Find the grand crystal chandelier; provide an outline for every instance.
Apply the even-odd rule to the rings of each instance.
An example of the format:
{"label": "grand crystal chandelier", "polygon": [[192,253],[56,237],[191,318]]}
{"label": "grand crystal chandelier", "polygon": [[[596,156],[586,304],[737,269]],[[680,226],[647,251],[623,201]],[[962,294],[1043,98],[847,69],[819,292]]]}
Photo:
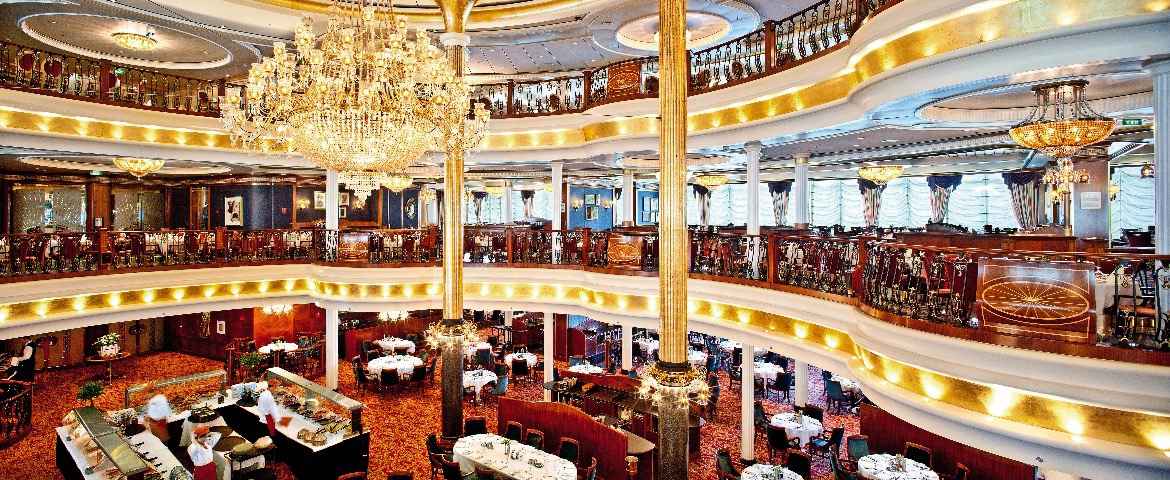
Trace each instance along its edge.
{"label": "grand crystal chandelier", "polygon": [[858,169],[858,173],[859,177],[879,185],[883,185],[901,176],[905,168],[900,165],[885,165],[883,166],[864,166]]}
{"label": "grand crystal chandelier", "polygon": [[1115,128],[1115,121],[1096,113],[1089,107],[1084,92],[1089,82],[1082,80],[1076,80],[1035,86],[1036,105],[1027,119],[1009,130],[1009,134],[1018,145],[1044,153],[1053,158],[1070,158],[1083,148],[1097,143],[1108,137]]}
{"label": "grand crystal chandelier", "polygon": [[402,172],[431,148],[446,150],[455,142],[466,149],[475,148],[483,139],[489,112],[478,103],[470,114],[469,87],[425,31],[409,31],[404,20],[366,0],[359,3],[333,3],[327,29],[318,36],[308,16],[296,30],[294,51],[277,41],[272,56],[252,66],[243,95],[229,95],[222,104],[222,121],[234,140],[252,149],[264,140],[281,141],[322,168],[342,172]]}
{"label": "grand crystal chandelier", "polygon": [[152,173],[158,172],[165,165],[165,161],[160,159],[152,159],[132,157],[117,157],[112,161],[115,166],[123,170],[137,178],[141,178]]}

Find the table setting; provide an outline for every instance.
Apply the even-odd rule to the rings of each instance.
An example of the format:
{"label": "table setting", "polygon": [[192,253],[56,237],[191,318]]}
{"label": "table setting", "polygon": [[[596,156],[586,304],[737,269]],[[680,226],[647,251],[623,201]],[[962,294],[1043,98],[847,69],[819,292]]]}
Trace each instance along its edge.
{"label": "table setting", "polygon": [[539,359],[536,354],[525,352],[516,352],[507,355],[505,358],[506,365],[511,366],[514,360],[521,359],[527,363],[529,367],[534,367]]}
{"label": "table setting", "polygon": [[483,387],[498,380],[497,374],[483,369],[464,372],[463,381],[463,387],[466,388],[474,389],[477,403],[480,399],[481,391]]}
{"label": "table setting", "polygon": [[391,353],[395,352],[399,348],[406,348],[407,353],[412,354],[416,352],[416,346],[414,342],[405,339],[394,337],[387,337],[382,339],[373,341],[373,343],[380,347],[384,352]]}
{"label": "table setting", "polygon": [[478,350],[482,349],[486,349],[490,351],[492,347],[489,343],[485,342],[469,343],[465,348],[465,357],[474,358]]}
{"label": "table setting", "polygon": [[459,463],[461,472],[465,474],[474,473],[477,467],[501,474],[512,480],[576,480],[577,470],[575,465],[569,461],[519,442],[514,442],[493,434],[479,434],[460,438],[453,447],[453,459]]}
{"label": "table setting", "polygon": [[766,379],[775,379],[778,373],[782,373],[785,371],[783,367],[772,363],[756,361],[754,364],[754,376]]}
{"label": "table setting", "polygon": [[415,367],[423,365],[423,361],[417,357],[406,355],[390,355],[369,360],[367,365],[367,369],[371,374],[380,376],[382,371],[387,370],[396,370],[400,377],[409,377],[413,372]]}
{"label": "table setting", "polygon": [[599,366],[595,366],[589,363],[581,363],[568,368],[568,371],[575,373],[588,374],[592,374],[596,375],[604,373],[604,369]]}
{"label": "table setting", "polygon": [[775,427],[784,428],[787,434],[791,438],[798,438],[802,447],[808,443],[811,438],[821,435],[824,431],[822,423],[814,418],[798,414],[794,412],[786,412],[774,415],[770,420],[770,424]]}
{"label": "table setting", "polygon": [[803,480],[800,475],[779,465],[755,464],[744,468],[741,472],[741,480]]}
{"label": "table setting", "polygon": [[298,349],[298,345],[290,342],[273,342],[266,345],[259,347],[258,351],[263,354],[269,354],[277,351],[288,352],[294,351]]}
{"label": "table setting", "polygon": [[858,472],[862,478],[870,480],[939,480],[939,475],[922,463],[906,458],[901,455],[879,454],[871,454],[858,459]]}

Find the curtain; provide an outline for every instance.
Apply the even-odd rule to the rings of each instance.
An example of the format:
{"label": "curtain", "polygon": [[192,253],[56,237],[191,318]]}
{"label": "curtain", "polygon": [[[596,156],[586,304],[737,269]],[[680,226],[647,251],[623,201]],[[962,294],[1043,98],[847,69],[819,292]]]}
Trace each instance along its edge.
{"label": "curtain", "polygon": [[1121,238],[1123,229],[1136,229],[1145,230],[1154,223],[1154,200],[1155,178],[1142,178],[1140,174],[1141,167],[1137,166],[1114,168],[1111,177],[1112,181],[1120,187],[1118,194],[1110,203],[1111,210],[1110,214],[1112,238]]}
{"label": "curtain", "polygon": [[533,207],[535,195],[535,192],[531,190],[519,190],[523,211],[522,218],[526,220],[533,217]]}
{"label": "curtain", "polygon": [[963,179],[963,175],[932,175],[927,178],[927,183],[930,189],[931,223],[942,223],[946,221],[951,193],[959,186]]}
{"label": "curtain", "polygon": [[881,196],[886,187],[886,184],[878,184],[871,181],[859,178],[857,181],[859,191],[862,196],[864,218],[866,227],[873,227],[877,225],[881,204]]}
{"label": "curtain", "polygon": [[767,182],[768,190],[771,198],[773,214],[776,225],[787,225],[787,219],[786,217],[790,194],[793,180],[777,181]]}
{"label": "curtain", "polygon": [[1043,172],[1037,171],[1016,171],[1002,173],[1004,182],[1010,191],[1012,208],[1021,229],[1026,231],[1034,229],[1043,223],[1045,202],[1045,186],[1042,181]]}
{"label": "curtain", "polygon": [[444,216],[444,191],[436,189],[435,191],[436,205],[437,206],[436,211],[437,213],[436,218],[437,220],[436,225],[442,225]]}
{"label": "curtain", "polygon": [[697,200],[698,214],[698,224],[702,226],[706,226],[710,225],[711,195],[711,190],[700,185],[692,185],[693,193]]}

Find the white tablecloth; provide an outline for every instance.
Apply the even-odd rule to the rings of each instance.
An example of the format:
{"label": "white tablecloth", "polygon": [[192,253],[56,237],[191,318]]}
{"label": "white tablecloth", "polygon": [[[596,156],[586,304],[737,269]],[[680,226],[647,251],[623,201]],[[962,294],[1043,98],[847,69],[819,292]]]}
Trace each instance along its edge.
{"label": "white tablecloth", "polygon": [[403,347],[407,348],[407,352],[412,354],[416,352],[416,346],[414,342],[404,339],[392,337],[388,337],[380,340],[375,340],[374,343],[388,353],[392,353],[396,350],[394,349]]}
{"label": "white tablecloth", "polygon": [[649,356],[653,356],[659,347],[659,341],[657,340],[647,338],[644,338],[634,341],[638,343],[644,355]]}
{"label": "white tablecloth", "polygon": [[464,372],[463,381],[464,388],[473,388],[478,401],[482,388],[488,384],[499,380],[496,374],[486,370],[480,369],[478,370]]}
{"label": "white tablecloth", "polygon": [[728,352],[733,352],[737,347],[742,349],[742,345],[738,342],[733,341],[729,340],[723,340],[719,345],[721,350]]}
{"label": "white tablecloth", "polygon": [[708,354],[700,351],[692,350],[688,352],[688,359],[691,364],[695,366],[701,367],[705,367],[708,356]]}
{"label": "white tablecloth", "polygon": [[294,343],[284,342],[278,343],[277,341],[258,348],[260,353],[267,354],[277,351],[291,352],[298,349],[298,345]]}
{"label": "white tablecloth", "polygon": [[569,367],[568,371],[576,373],[589,374],[593,374],[595,375],[604,373],[604,369],[601,367],[592,365],[587,363],[583,363]]}
{"label": "white tablecloth", "polygon": [[798,438],[802,447],[808,443],[810,439],[823,433],[823,427],[820,421],[810,417],[805,416],[802,423],[795,413],[791,412],[787,412],[774,415],[771,419],[770,424],[776,427],[784,428],[789,438]]}
{"label": "white tablecloth", "polygon": [[530,367],[534,367],[539,359],[536,354],[525,352],[519,352],[508,354],[505,358],[506,364],[510,367],[515,359],[523,359]]}
{"label": "white tablecloth", "polygon": [[745,468],[741,472],[741,480],[773,480],[774,471],[778,469],[782,474],[781,478],[784,480],[803,480],[801,476],[781,466],[768,465],[764,464],[755,464]]}
{"label": "white tablecloth", "polygon": [[480,342],[476,343],[468,344],[465,348],[465,353],[464,351],[466,357],[474,357],[477,351],[481,349],[491,349],[491,345],[486,342]]}
{"label": "white tablecloth", "polygon": [[371,374],[380,376],[382,371],[388,369],[393,369],[398,371],[400,377],[407,377],[411,375],[415,367],[423,364],[422,360],[417,357],[402,355],[390,355],[370,360],[368,363],[367,368]]}
{"label": "white tablecloth", "polygon": [[873,480],[939,480],[939,475],[931,470],[925,465],[912,460],[906,459],[906,471],[894,471],[894,467],[896,456],[887,454],[875,454],[866,456],[858,460],[858,471],[862,478]]}
{"label": "white tablecloth", "polygon": [[829,379],[836,381],[840,383],[844,391],[860,391],[860,385],[855,381],[838,375],[834,375]]}
{"label": "white tablecloth", "polygon": [[784,372],[783,367],[775,364],[764,362],[755,362],[754,367],[754,376],[772,380],[776,379],[778,373]]}
{"label": "white tablecloth", "polygon": [[[577,471],[575,465],[567,460],[518,442],[513,442],[510,447],[511,453],[519,453],[520,459],[512,460],[506,453],[510,450],[503,445],[503,437],[492,434],[480,434],[460,438],[453,447],[453,457],[460,465],[461,471],[465,474],[474,473],[476,467],[505,475],[512,480],[576,480]],[[539,468],[528,463],[533,458],[543,465]],[[483,445],[488,442],[492,444],[491,449]]]}

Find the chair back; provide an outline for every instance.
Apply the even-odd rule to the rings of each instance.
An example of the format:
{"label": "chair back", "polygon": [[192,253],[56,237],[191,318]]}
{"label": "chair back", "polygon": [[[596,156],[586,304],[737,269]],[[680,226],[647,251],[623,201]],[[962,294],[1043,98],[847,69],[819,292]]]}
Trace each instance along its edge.
{"label": "chair back", "polygon": [[933,469],[932,454],[932,450],[928,447],[923,446],[912,442],[905,442],[904,451],[903,455],[907,458],[918,462],[924,464]]}
{"label": "chair back", "polygon": [[768,444],[770,448],[783,451],[788,448],[789,438],[788,440],[786,429],[769,424],[766,427]]}
{"label": "chair back", "polygon": [[802,408],[803,414],[810,417],[815,419],[819,422],[823,422],[823,409],[817,406],[811,405],[807,405]]}
{"label": "chair back", "polygon": [[449,459],[445,456],[441,456],[440,459],[441,466],[444,480],[462,480],[462,474],[458,463]]}
{"label": "chair back", "polygon": [[590,464],[579,471],[578,478],[585,480],[596,480],[596,474],[598,461],[596,457],[591,457]]}
{"label": "chair back", "polygon": [[394,351],[395,355],[408,355],[409,353],[409,347],[405,346],[395,346]]}
{"label": "chair back", "polygon": [[861,458],[870,454],[868,442],[868,437],[865,435],[851,435],[846,440],[848,458],[855,462]]}
{"label": "chair back", "polygon": [[464,424],[464,435],[468,435],[487,434],[487,425],[486,418],[482,416],[472,416],[465,419]]}
{"label": "chair back", "polygon": [[740,473],[734,466],[730,454],[726,448],[718,450],[716,458],[717,464],[717,469],[720,474],[728,474],[735,475],[737,478]]}
{"label": "chair back", "polygon": [[380,377],[381,383],[385,386],[391,386],[399,384],[400,378],[398,370],[393,368],[388,368],[381,370]]}
{"label": "chair back", "polygon": [[965,464],[961,463],[956,463],[955,467],[955,471],[952,476],[952,480],[968,480],[970,477],[970,470]]}
{"label": "chair back", "polygon": [[413,480],[413,475],[411,472],[403,471],[394,471],[388,474],[387,480]]}
{"label": "chair back", "polygon": [[530,446],[543,451],[545,446],[545,437],[542,431],[530,428],[526,430],[524,443]]}
{"label": "chair back", "polygon": [[491,349],[485,348],[476,350],[476,360],[479,364],[491,367],[492,362],[491,357]]}
{"label": "chair back", "polygon": [[515,421],[508,421],[505,428],[503,437],[516,442],[522,442],[522,439],[524,431],[523,425]]}
{"label": "chair back", "polygon": [[838,381],[828,380],[825,384],[826,393],[830,399],[843,401],[846,400],[841,383]]}
{"label": "chair back", "polygon": [[364,369],[357,357],[355,357],[351,362],[351,366],[354,374],[355,380],[359,385],[363,385],[367,383],[367,380]]}
{"label": "chair back", "polygon": [[557,454],[558,456],[575,464],[578,462],[580,451],[580,443],[575,439],[565,437],[561,437],[559,442]]}
{"label": "chair back", "polygon": [[792,374],[787,372],[777,372],[773,385],[776,390],[785,390],[791,384]]}
{"label": "chair back", "polygon": [[799,450],[790,449],[787,454],[786,468],[799,475],[806,480],[811,479],[811,459],[807,454]]}
{"label": "chair back", "polygon": [[526,360],[522,358],[514,358],[511,363],[513,375],[518,376],[522,376],[529,375],[530,371],[529,366]]}
{"label": "chair back", "polygon": [[427,367],[424,365],[416,365],[413,369],[410,378],[411,382],[421,382],[425,380],[427,373]]}
{"label": "chair back", "polygon": [[835,450],[839,449],[844,436],[845,427],[837,427],[832,430],[830,435],[829,442],[829,446]]}

